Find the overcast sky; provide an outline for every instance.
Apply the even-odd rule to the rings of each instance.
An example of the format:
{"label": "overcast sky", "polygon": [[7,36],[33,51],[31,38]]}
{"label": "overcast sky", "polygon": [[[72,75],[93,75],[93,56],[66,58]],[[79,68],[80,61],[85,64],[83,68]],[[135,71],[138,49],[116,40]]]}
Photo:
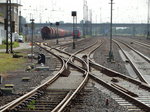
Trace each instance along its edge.
{"label": "overcast sky", "polygon": [[[23,5],[21,9],[22,11],[22,15],[27,18],[27,22],[28,21],[33,17],[36,21],[37,22],[44,22],[48,21],[52,22],[61,21],[68,22],[72,22],[71,11],[77,11],[78,22],[83,19],[83,0],[21,0],[21,4]],[[113,22],[116,23],[132,23],[130,22],[137,23],[145,23],[147,22],[148,8],[148,0],[113,0],[114,4],[113,5]],[[102,22],[100,23],[109,22],[110,20],[110,0],[87,0],[88,8],[91,9],[92,9],[92,19],[93,23],[98,22],[96,23]]]}

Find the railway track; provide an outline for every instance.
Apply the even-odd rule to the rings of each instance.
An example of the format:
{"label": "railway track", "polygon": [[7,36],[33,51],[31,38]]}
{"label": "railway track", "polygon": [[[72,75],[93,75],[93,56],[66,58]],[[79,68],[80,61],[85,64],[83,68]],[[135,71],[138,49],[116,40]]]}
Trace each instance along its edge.
{"label": "railway track", "polygon": [[[129,77],[125,76],[124,75],[108,69],[102,66],[98,65],[95,63],[91,61],[90,62],[90,67],[91,73],[89,73],[89,75],[93,80],[97,82],[96,84],[99,85],[103,86],[103,89],[101,88],[100,90],[104,90],[104,92],[109,91],[106,93],[111,93],[112,98],[116,100],[120,105],[124,106],[130,111],[137,111],[141,112],[148,111],[150,108],[150,101],[149,103],[150,97],[149,98],[150,93],[150,89],[149,86],[144,84],[139,81],[133,79]],[[85,49],[84,52],[86,55],[88,54],[90,57],[91,53],[90,52],[88,53],[86,54],[85,51],[86,53]],[[83,57],[78,54],[77,56],[81,57]],[[135,89],[136,91],[136,92],[132,90]],[[99,88],[99,86],[97,86],[95,87]],[[92,52],[95,50],[91,51]],[[107,91],[106,89],[107,87]]]}
{"label": "railway track", "polygon": [[143,54],[148,58],[150,58],[150,54],[149,56],[150,52],[150,46],[147,42],[147,44],[139,41],[133,40],[135,39],[132,39],[128,38],[130,39],[122,38],[117,38],[118,41],[123,42],[130,46],[132,48],[137,50],[140,55],[140,53]]}
{"label": "railway track", "polygon": [[[130,111],[135,111],[144,112],[144,111],[148,112],[148,111],[150,108],[150,101],[149,103],[150,97],[149,98],[150,93],[150,89],[149,86],[144,84],[139,81],[133,79],[124,75],[108,69],[102,66],[98,65],[95,63],[91,61],[90,62],[90,67],[91,73],[89,73],[89,76],[100,85],[104,88],[99,90],[104,90],[104,92],[109,91],[106,93],[111,93],[112,98],[116,100],[119,104],[125,107]],[[88,53],[88,56],[93,55],[91,54],[94,50],[90,52],[85,53],[86,51],[84,50],[83,52],[87,55]],[[82,56],[78,54],[77,56],[82,57],[83,55]],[[136,92],[132,90],[135,89],[136,91]],[[100,87],[98,86],[97,86],[95,87]]]}
{"label": "railway track", "polygon": [[149,70],[150,64],[150,59],[142,54],[142,53],[139,52],[128,45],[120,41],[118,41],[114,40],[114,41],[120,48],[123,53],[129,61],[131,64],[137,75],[141,81],[146,83],[149,84],[150,82],[149,78],[150,72],[150,68]]}
{"label": "railway track", "polygon": [[150,45],[148,45],[148,44],[136,41],[131,41],[136,44],[144,47],[148,49],[150,49]]}
{"label": "railway track", "polygon": [[131,78],[123,75],[124,74],[121,74],[109,69],[95,63],[91,61],[90,64],[91,71],[89,76],[95,81],[96,81],[95,86],[104,92],[110,95],[114,99],[121,105],[126,107],[130,112],[131,110],[138,111],[144,111],[148,112],[148,111],[150,108],[150,101],[149,103],[150,97],[150,87],[147,85]]}
{"label": "railway track", "polygon": [[[58,75],[57,76],[51,83],[51,79],[47,81],[43,84],[38,87],[32,91],[24,95],[18,99],[14,101],[3,107],[2,112],[9,111],[29,112],[36,111],[43,111],[45,112],[45,110],[54,111],[58,111],[58,110],[64,102],[65,100],[70,101],[68,100],[70,97],[70,100],[74,97],[77,92],[81,89],[88,77],[88,73],[84,70],[82,69],[78,70],[76,69],[80,69],[74,65],[71,66],[71,65],[67,63],[71,58],[73,55],[70,56],[63,54],[63,59],[58,56],[59,54],[60,56],[61,52],[57,52],[57,50],[46,47],[45,50],[49,52],[50,50],[53,55],[52,51],[53,52],[57,53],[54,55],[58,57],[63,61],[63,66],[60,72],[59,72],[54,76]],[[40,89],[40,97],[36,94]],[[54,94],[56,95],[51,95],[52,91],[55,91]],[[54,100],[55,102],[55,106],[50,106],[54,104]],[[70,75],[66,77],[66,74]],[[66,91],[63,93],[62,95],[62,91]],[[63,77],[59,78],[61,74],[61,76]],[[84,78],[83,75],[86,75]],[[72,88],[70,85],[72,84]],[[44,98],[48,98],[47,100]],[[64,62],[65,60],[66,64]],[[65,77],[63,76],[64,74],[65,76]],[[74,83],[74,86],[73,84],[71,83]],[[62,85],[62,87],[59,86]],[[56,89],[57,89],[56,92],[55,89]],[[61,94],[59,94],[57,93],[61,93]],[[53,101],[49,101],[49,100],[51,100]],[[62,98],[59,97],[61,96]],[[46,105],[51,105],[49,106]],[[76,75],[77,74],[79,75]],[[75,80],[72,80],[73,79]],[[57,99],[59,100],[56,100]],[[48,100],[48,103],[47,101]]]}
{"label": "railway track", "polygon": [[[11,103],[3,108],[2,112],[5,111],[11,111],[16,109],[18,111],[31,112],[35,110],[30,110],[28,109],[30,108],[34,108],[38,109],[35,111],[45,111],[46,109],[55,112],[60,112],[66,110],[66,107],[77,94],[85,85],[89,77],[91,78],[90,83],[91,81],[96,84],[102,86],[104,91],[109,91],[106,93],[111,93],[112,96],[119,104],[124,106],[131,110],[143,112],[147,112],[150,108],[150,102],[149,104],[150,96],[150,87],[147,85],[117,72],[111,70],[95,63],[88,57],[90,57],[92,52],[99,47],[101,42],[97,42],[98,44],[95,43],[89,47],[86,48],[71,54],[55,48],[50,48],[46,46],[41,45],[45,50],[50,51],[56,55],[62,58],[63,62],[63,71],[59,72],[61,76],[60,80],[56,80],[56,83],[52,83],[53,84],[49,85],[50,83],[44,83],[45,85],[43,90],[43,88],[38,91],[37,93],[37,89],[36,87],[36,92],[33,93],[35,94],[28,94],[29,97],[23,97],[16,101]],[[66,83],[68,80],[68,76],[73,76],[74,73],[80,78],[76,80],[81,79],[74,89],[71,88],[69,84],[64,84],[69,86],[69,89],[65,87],[63,88],[66,88],[62,90],[59,86],[56,90],[56,85],[60,85]],[[54,99],[58,98],[59,99],[55,102],[53,99],[52,102],[48,102],[51,98],[52,100],[54,96]],[[62,78],[67,78],[64,83],[61,78]],[[74,79],[74,77],[70,77],[70,80]],[[69,74],[67,77],[64,75]],[[133,91],[133,87],[135,91],[137,92]],[[23,101],[18,101],[21,99]],[[100,86],[96,86],[97,88]],[[25,107],[29,107],[29,108],[25,108]]]}
{"label": "railway track", "polygon": [[[149,98],[150,92],[150,88],[147,84],[145,87],[145,84],[131,78],[123,75],[124,74],[121,74],[109,69],[97,64],[90,60],[90,71],[89,76],[93,79],[92,81],[94,84],[96,80],[97,84],[96,82],[95,86],[100,89],[98,90],[103,90],[104,94],[107,90],[107,93],[121,105],[125,107],[130,111],[135,111],[140,112],[145,111],[149,111],[150,107],[150,96]],[[88,57],[92,57],[91,56],[95,50],[90,50],[88,54]],[[132,91],[135,89],[137,91]],[[94,79],[94,83],[93,81]]]}
{"label": "railway track", "polygon": [[46,90],[44,89],[48,87],[47,86],[55,81],[60,75],[64,70],[64,64],[65,62],[59,58],[61,60],[62,66],[58,73],[56,73],[53,77],[42,84],[34,89],[28,93],[13,101],[8,104],[7,104],[1,108],[1,110],[2,112],[5,111],[9,111],[14,110],[16,111],[21,108],[25,106],[40,96],[45,92],[42,91]]}

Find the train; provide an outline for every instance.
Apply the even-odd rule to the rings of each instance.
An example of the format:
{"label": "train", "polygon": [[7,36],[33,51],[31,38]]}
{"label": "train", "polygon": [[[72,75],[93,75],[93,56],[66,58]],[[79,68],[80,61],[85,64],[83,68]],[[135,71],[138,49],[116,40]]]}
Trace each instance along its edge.
{"label": "train", "polygon": [[[52,39],[58,38],[57,37],[57,28],[45,26],[41,29],[41,35],[43,40]],[[60,38],[75,35],[70,31],[58,28],[58,37]],[[76,37],[79,38],[80,38],[81,33],[80,32],[79,30],[76,30]]]}

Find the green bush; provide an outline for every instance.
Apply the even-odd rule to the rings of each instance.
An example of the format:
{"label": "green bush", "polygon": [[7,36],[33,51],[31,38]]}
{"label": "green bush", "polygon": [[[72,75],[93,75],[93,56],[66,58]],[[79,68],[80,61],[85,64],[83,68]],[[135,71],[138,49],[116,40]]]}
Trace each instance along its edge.
{"label": "green bush", "polygon": [[3,39],[2,44],[6,44],[6,40],[4,40]]}
{"label": "green bush", "polygon": [[[6,40],[3,40],[2,43],[2,45],[0,45],[0,49],[5,49],[6,47]],[[18,42],[14,42],[12,43],[13,47],[14,48],[19,47],[19,43]],[[10,42],[7,43],[10,45]]]}
{"label": "green bush", "polygon": [[1,16],[3,17],[3,14],[1,12],[0,15]]}

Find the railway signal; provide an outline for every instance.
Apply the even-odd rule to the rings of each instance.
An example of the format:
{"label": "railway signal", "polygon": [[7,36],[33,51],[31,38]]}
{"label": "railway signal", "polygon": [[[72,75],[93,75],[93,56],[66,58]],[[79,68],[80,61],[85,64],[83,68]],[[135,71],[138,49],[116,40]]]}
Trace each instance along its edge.
{"label": "railway signal", "polygon": [[56,44],[60,43],[58,41],[59,33],[58,35],[58,30],[59,22],[56,22],[57,31],[56,36],[57,40],[56,38]]}
{"label": "railway signal", "polygon": [[77,25],[77,12],[76,11],[72,11],[73,21],[73,49],[75,49],[75,40],[74,42],[75,36],[75,20]]}
{"label": "railway signal", "polygon": [[33,61],[33,55],[34,57],[33,52],[33,39],[34,27],[34,19],[30,19],[31,23],[32,34],[31,43],[31,64]]}
{"label": "railway signal", "polygon": [[42,64],[41,63],[45,64],[45,55],[41,53],[41,54],[38,55],[38,64]]}

